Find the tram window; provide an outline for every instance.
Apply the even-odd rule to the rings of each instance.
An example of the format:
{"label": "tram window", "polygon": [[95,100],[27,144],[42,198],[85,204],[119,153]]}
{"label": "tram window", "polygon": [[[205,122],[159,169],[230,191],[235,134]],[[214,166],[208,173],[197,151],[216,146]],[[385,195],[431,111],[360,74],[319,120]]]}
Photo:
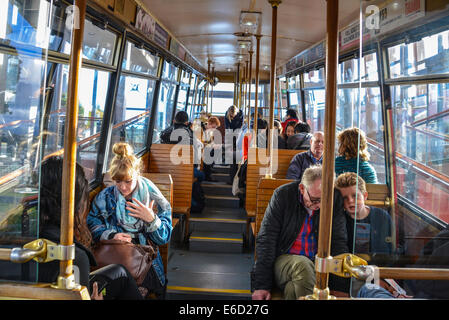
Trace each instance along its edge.
{"label": "tram window", "polygon": [[[365,132],[368,144],[368,151],[370,154],[370,162],[374,167],[376,171],[379,183],[385,183],[385,169],[384,148],[383,127],[380,91],[380,87],[370,87],[366,88],[342,88],[338,89],[338,99],[336,120],[337,126],[337,132],[352,127],[357,127],[361,129]],[[360,96],[362,100],[360,104],[359,100]]]}
{"label": "tram window", "polygon": [[124,141],[130,144],[136,153],[145,149],[146,145],[146,139],[148,135],[148,129],[150,116],[150,112],[153,100],[156,83],[157,81],[128,75],[121,76],[117,96],[113,125],[111,141],[111,149],[109,153],[109,160],[112,160],[112,148],[113,144],[120,141]]}
{"label": "tram window", "polygon": [[86,19],[85,22],[85,26],[83,44],[83,58],[111,65],[113,62],[114,51],[117,38],[116,34],[106,29],[102,29],[96,26],[90,21]]}
{"label": "tram window", "polygon": [[449,222],[449,134],[449,83],[430,83],[426,84],[403,85],[391,86],[391,95],[393,106],[394,127],[395,133],[396,158],[398,165],[398,193],[444,221]]}
{"label": "tram window", "polygon": [[188,85],[190,84],[190,72],[188,72],[184,70],[182,70],[181,78],[181,82]]}
{"label": "tram window", "polygon": [[310,125],[312,132],[317,131],[324,131],[324,124],[325,102],[325,89],[315,89],[313,90],[305,90],[305,99],[306,115],[307,123]]}
{"label": "tram window", "polygon": [[324,87],[325,85],[325,79],[324,68],[320,68],[319,70],[314,70],[304,73],[304,86],[305,88],[318,87]]}
{"label": "tram window", "polygon": [[[77,136],[78,146],[78,160],[85,169],[88,180],[92,180],[95,176],[95,172],[101,129],[105,107],[107,90],[109,85],[110,73],[94,69],[82,68],[80,71],[80,77],[84,80],[79,82],[79,105],[78,132]],[[48,68],[49,72],[49,76],[52,80],[50,86],[53,88],[50,113],[44,124],[44,129],[47,134],[43,137],[44,149],[44,154],[48,155],[62,150],[64,146],[64,127],[66,116],[69,69],[69,65],[57,64],[49,64]]]}
{"label": "tram window", "polygon": [[155,142],[159,142],[160,138],[159,135],[163,130],[171,125],[174,108],[174,100],[176,85],[172,84],[168,82],[162,81],[161,84],[157,109],[154,129],[152,141]]}
{"label": "tram window", "polygon": [[157,76],[157,72],[160,58],[152,54],[148,51],[144,49],[138,49],[134,43],[128,41],[126,44],[124,56],[122,66],[123,70],[146,74],[153,76]]}
{"label": "tram window", "polygon": [[430,36],[424,37],[418,41],[407,44],[405,42],[392,47],[388,48],[389,72],[390,78],[396,78],[410,76],[418,76],[434,74],[444,74],[449,72],[449,67],[447,61],[449,54],[449,30],[447,30]]}
{"label": "tram window", "polygon": [[[0,187],[0,236],[4,232],[10,232],[18,236],[21,236],[21,223],[22,201],[24,197],[37,193],[32,189],[21,188],[32,183],[32,170],[37,160],[36,146],[39,140],[39,118],[42,101],[42,79],[45,69],[45,62],[39,58],[29,57],[25,55],[17,55],[0,54],[0,103],[0,176],[1,180]],[[28,236],[37,236],[37,229],[30,226]]]}
{"label": "tram window", "polygon": [[187,101],[187,97],[188,87],[184,86],[180,86],[179,91],[177,102],[176,112],[181,110],[184,111],[186,106]]}
{"label": "tram window", "polygon": [[166,61],[164,61],[163,69],[162,74],[162,78],[167,80],[176,81],[177,73],[178,68],[172,64]]}
{"label": "tram window", "polygon": [[[224,116],[229,107],[233,105],[234,91],[234,83],[219,82],[214,88],[213,93],[213,98],[212,102],[213,112],[216,115],[222,115]],[[252,93],[255,89],[255,86],[252,86]],[[254,105],[254,102],[251,104]]]}
{"label": "tram window", "polygon": [[47,33],[47,24],[48,16],[51,11],[51,6],[49,1],[42,0],[38,1],[38,0],[33,1],[34,10],[28,9],[29,1],[8,0],[10,1],[1,0],[0,3],[0,38],[9,40],[14,44],[19,44],[27,46],[32,46],[38,48],[48,48],[49,40]]}
{"label": "tram window", "polygon": [[[343,62],[339,64],[338,69],[338,83],[351,83],[359,81],[359,59],[350,59]],[[377,55],[374,51],[374,53],[364,55],[360,63],[361,68],[360,75],[361,81],[378,81],[377,62]]]}
{"label": "tram window", "polygon": [[289,78],[288,83],[289,105],[288,107],[297,110],[299,118],[299,120],[303,118],[302,114],[301,103],[300,80],[299,75],[295,75],[297,76],[291,77]]}
{"label": "tram window", "polygon": [[187,112],[189,115],[189,117],[191,117],[193,110],[192,105],[195,103],[194,100],[196,92],[196,81],[197,77],[196,74],[192,74],[191,80],[190,84],[191,83],[188,100],[187,103]]}

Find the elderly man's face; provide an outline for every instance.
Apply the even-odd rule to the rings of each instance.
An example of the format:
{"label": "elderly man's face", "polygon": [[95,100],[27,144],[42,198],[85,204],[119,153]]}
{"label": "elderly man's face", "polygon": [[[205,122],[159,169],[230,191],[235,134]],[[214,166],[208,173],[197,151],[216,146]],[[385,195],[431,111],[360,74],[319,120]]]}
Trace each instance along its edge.
{"label": "elderly man's face", "polygon": [[321,179],[317,179],[319,180],[316,180],[308,187],[302,184],[299,184],[299,189],[303,197],[304,204],[308,209],[315,210],[319,210],[321,205]]}
{"label": "elderly man's face", "polygon": [[312,138],[311,141],[311,145],[310,149],[315,158],[321,158],[322,154],[323,156],[324,148],[324,137],[322,133],[315,133]]}

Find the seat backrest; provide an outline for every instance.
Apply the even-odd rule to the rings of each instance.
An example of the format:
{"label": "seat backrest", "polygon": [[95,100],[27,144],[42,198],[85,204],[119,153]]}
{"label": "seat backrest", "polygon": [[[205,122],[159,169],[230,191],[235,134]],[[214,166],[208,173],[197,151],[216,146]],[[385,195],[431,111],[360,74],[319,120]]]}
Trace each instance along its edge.
{"label": "seat backrest", "polygon": [[[170,174],[160,173],[142,173],[142,176],[152,181],[158,188],[161,192],[164,197],[169,201],[171,207],[173,208],[173,181]],[[163,261],[164,268],[165,274],[167,274],[168,260],[168,244],[164,244],[166,245],[159,246],[160,253]]]}
{"label": "seat backrest", "polygon": [[256,221],[255,232],[254,236],[257,236],[259,230],[265,213],[265,211],[276,188],[277,188],[285,184],[295,181],[290,179],[273,179],[261,178],[258,185],[257,190],[256,216]]}
{"label": "seat backrest", "polygon": [[192,186],[194,178],[193,149],[192,145],[164,144],[153,144],[151,147],[147,167],[149,173],[165,173],[170,174],[173,181],[173,212],[180,213],[186,213],[191,205]]}
{"label": "seat backrest", "polygon": [[[259,181],[264,176],[264,172],[261,172],[261,168],[267,168],[269,164],[265,164],[261,161],[264,161],[263,157],[267,154],[267,150],[259,148],[258,149],[250,148],[248,152],[248,159],[246,183],[246,196],[245,207],[248,216],[256,216],[256,192]],[[285,179],[290,162],[295,155],[305,151],[301,150],[277,149],[277,157],[274,157],[273,168],[277,170],[273,172],[272,177],[278,179]]]}

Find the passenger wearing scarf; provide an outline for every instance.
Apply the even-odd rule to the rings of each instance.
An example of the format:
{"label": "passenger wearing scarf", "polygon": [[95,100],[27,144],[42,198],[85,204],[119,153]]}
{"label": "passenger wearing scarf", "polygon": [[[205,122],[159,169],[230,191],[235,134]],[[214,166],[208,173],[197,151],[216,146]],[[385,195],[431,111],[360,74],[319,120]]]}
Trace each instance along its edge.
{"label": "passenger wearing scarf", "polygon": [[[99,242],[100,240],[113,239],[142,244],[146,244],[149,239],[157,245],[164,245],[170,241],[172,230],[171,209],[170,204],[164,197],[158,188],[147,178],[140,176],[140,159],[134,156],[131,146],[126,143],[116,143],[113,147],[114,157],[111,162],[109,173],[115,185],[104,189],[95,198],[88,216],[87,221],[94,242]],[[157,256],[143,284],[148,293],[153,292],[159,298],[164,298],[166,282],[163,263],[159,251]],[[158,210],[153,211],[155,204]]]}

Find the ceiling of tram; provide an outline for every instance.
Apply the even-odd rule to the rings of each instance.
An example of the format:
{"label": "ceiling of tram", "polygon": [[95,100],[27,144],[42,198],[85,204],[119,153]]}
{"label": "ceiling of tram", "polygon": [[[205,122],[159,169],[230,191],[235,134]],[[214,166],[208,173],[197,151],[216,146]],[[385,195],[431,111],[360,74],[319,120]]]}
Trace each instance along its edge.
{"label": "ceiling of tram", "polygon": [[[272,8],[267,0],[140,0],[154,17],[162,23],[192,54],[207,69],[209,59],[211,60],[216,72],[234,71],[239,58],[239,54],[244,53],[243,63],[248,59],[247,49],[240,48],[238,44],[239,37],[233,34],[245,31],[240,25],[240,19],[241,11],[252,11],[261,12],[261,22],[257,31],[250,30],[250,32],[261,34],[260,66],[261,70],[270,64],[271,48],[271,30]],[[325,38],[326,20],[326,0],[283,0],[278,9],[278,22],[276,64],[281,65],[300,52]],[[359,12],[360,0],[341,0],[339,12],[340,28],[357,19]],[[256,40],[251,36],[254,50],[253,61],[255,61]]]}

